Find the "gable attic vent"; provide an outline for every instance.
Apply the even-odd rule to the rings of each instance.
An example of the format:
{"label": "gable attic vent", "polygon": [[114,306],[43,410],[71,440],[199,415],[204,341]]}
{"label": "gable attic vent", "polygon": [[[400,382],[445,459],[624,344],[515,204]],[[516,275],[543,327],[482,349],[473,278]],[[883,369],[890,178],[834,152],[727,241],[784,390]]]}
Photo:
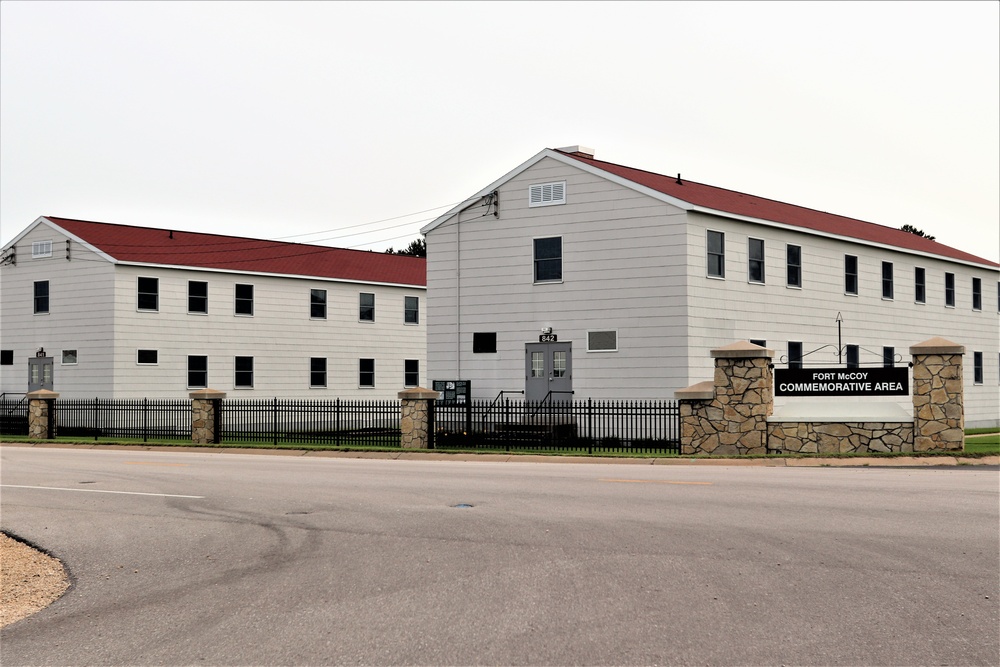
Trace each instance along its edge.
{"label": "gable attic vent", "polygon": [[529,185],[529,207],[535,207],[565,204],[567,199],[565,197],[566,181],[556,182],[538,184]]}

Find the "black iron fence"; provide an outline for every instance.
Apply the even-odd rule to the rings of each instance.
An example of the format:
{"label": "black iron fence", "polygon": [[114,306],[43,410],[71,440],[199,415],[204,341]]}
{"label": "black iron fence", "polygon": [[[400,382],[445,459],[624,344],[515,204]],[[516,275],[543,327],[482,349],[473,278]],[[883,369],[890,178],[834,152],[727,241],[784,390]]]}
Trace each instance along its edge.
{"label": "black iron fence", "polygon": [[339,446],[400,447],[400,402],[396,400],[369,401],[353,400],[306,400],[274,399],[226,399],[221,401],[220,438],[222,442],[271,443],[329,444]]}
{"label": "black iron fence", "polygon": [[501,401],[473,401],[460,405],[435,405],[434,430],[434,448],[471,448],[511,451],[522,450],[545,451],[578,451],[582,453],[680,453],[679,407],[677,402],[664,400],[632,401],[595,400],[530,402],[505,399]]}
{"label": "black iron fence", "polygon": [[[680,453],[679,407],[676,401],[610,401],[594,400],[533,402],[507,399],[492,401],[473,401],[460,405],[437,402],[432,419],[432,447],[439,449],[477,449],[507,451],[573,451],[581,453]],[[219,443],[314,444],[341,446],[400,447],[400,401],[271,399],[224,399],[218,402],[217,433]],[[190,440],[192,436],[191,400],[185,399],[56,399],[54,407],[57,436],[154,440]],[[23,396],[0,395],[0,426],[4,435],[27,435],[28,405]]]}
{"label": "black iron fence", "polygon": [[13,394],[3,393],[0,397],[0,435],[28,435],[28,402],[24,393]]}
{"label": "black iron fence", "polygon": [[55,415],[55,436],[68,437],[119,438],[149,440],[191,440],[191,402],[187,399],[95,399],[56,399],[54,407]]}

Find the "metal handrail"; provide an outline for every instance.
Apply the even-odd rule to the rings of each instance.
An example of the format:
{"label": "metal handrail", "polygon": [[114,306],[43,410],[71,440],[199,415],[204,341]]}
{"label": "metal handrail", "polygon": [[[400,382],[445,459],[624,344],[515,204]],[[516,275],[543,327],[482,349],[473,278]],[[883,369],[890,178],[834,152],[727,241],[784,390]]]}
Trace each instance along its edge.
{"label": "metal handrail", "polygon": [[0,394],[0,403],[3,403],[5,398],[9,394],[12,396],[21,396],[22,398],[11,406],[6,412],[7,415],[13,414],[16,409],[23,403],[27,400],[25,393],[13,392],[4,392]]}
{"label": "metal handrail", "polygon": [[542,408],[546,402],[551,398],[553,394],[568,394],[573,395],[575,392],[571,390],[549,390],[545,397],[540,401],[533,412],[529,415],[529,419],[535,417]]}

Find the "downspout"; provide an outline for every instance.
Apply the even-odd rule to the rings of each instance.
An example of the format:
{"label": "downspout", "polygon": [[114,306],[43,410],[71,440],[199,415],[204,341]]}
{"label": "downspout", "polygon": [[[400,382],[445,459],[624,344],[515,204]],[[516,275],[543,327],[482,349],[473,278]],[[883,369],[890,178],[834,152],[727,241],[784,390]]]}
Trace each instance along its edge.
{"label": "downspout", "polygon": [[462,363],[462,354],[461,335],[462,331],[461,308],[461,215],[467,210],[480,204],[486,196],[485,194],[458,211],[455,216],[456,236],[456,327],[457,331],[456,336],[456,379],[463,379],[461,371]]}

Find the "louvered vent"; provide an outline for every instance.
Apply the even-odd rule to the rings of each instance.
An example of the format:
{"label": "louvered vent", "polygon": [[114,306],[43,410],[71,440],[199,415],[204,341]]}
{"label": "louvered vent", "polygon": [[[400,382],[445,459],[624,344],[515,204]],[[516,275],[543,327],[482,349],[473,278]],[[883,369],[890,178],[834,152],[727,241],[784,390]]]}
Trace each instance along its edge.
{"label": "louvered vent", "polygon": [[556,182],[540,184],[534,184],[529,186],[529,206],[532,207],[566,204],[566,183],[564,182]]}

